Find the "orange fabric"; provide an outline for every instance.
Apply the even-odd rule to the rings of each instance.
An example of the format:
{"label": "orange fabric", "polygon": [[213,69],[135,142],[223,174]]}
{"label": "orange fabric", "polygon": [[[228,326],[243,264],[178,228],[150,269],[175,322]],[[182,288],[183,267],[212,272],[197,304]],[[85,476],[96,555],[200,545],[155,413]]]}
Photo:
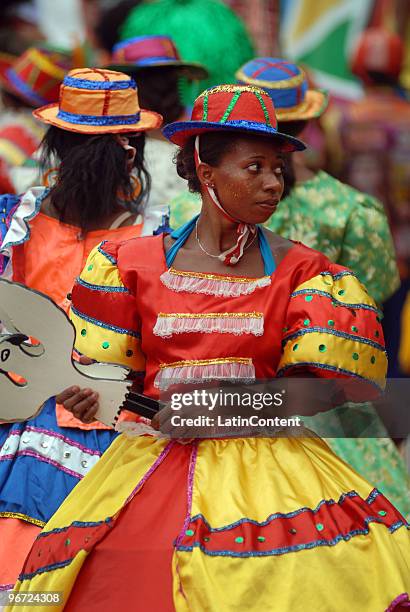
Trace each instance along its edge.
{"label": "orange fabric", "polygon": [[[112,428],[98,421],[94,421],[91,423],[84,423],[78,419],[61,405],[57,404],[56,407],[56,413],[57,423],[59,427],[72,427],[87,431],[90,430],[110,430]],[[118,421],[120,422],[125,421],[136,421],[140,420],[136,414],[123,410],[120,414]]]}
{"label": "orange fabric", "polygon": [[0,588],[9,585],[14,585],[22,568],[25,559],[29,551],[41,528],[32,524],[13,518],[6,518],[2,517],[0,524]]}
{"label": "orange fabric", "polygon": [[[18,259],[18,280],[30,287],[48,295],[60,306],[67,310],[69,306],[67,295],[71,290],[75,279],[80,273],[91,250],[102,241],[107,238],[121,241],[140,236],[142,225],[125,226],[115,229],[105,229],[88,232],[83,240],[79,238],[80,232],[78,227],[62,223],[40,212],[30,223],[31,237],[23,246],[24,257]],[[23,265],[25,270],[20,270]]]}

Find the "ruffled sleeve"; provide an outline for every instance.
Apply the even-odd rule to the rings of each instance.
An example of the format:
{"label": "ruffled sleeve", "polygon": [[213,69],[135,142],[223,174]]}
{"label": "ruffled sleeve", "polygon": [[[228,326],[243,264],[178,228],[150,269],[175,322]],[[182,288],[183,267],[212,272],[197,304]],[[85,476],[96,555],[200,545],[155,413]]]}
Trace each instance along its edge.
{"label": "ruffled sleeve", "polygon": [[91,251],[83,271],[77,279],[73,289],[70,316],[76,330],[75,351],[98,361],[121,364],[141,373],[145,370],[145,359],[141,350],[141,323],[137,312],[135,296],[124,283],[117,265],[117,256],[122,243],[104,242]]}
{"label": "ruffled sleeve", "polygon": [[329,264],[328,269],[297,286],[291,295],[282,336],[283,353],[278,367],[277,376],[294,376],[305,372],[319,377],[334,378],[353,378],[370,382],[372,388],[384,388],[387,366],[387,358],[385,350],[380,315],[373,300],[352,272],[334,264]]}

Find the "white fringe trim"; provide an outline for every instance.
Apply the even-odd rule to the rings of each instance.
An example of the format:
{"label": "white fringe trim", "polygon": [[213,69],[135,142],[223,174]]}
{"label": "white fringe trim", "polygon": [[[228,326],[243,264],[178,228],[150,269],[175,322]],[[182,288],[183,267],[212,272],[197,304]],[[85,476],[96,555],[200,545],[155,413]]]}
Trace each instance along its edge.
{"label": "white fringe trim", "polygon": [[123,421],[116,424],[115,430],[131,438],[146,435],[150,435],[157,438],[167,438],[170,437],[160,432],[162,431],[157,430],[152,427],[147,423],[141,422],[137,422]]}
{"label": "white fringe trim", "polygon": [[220,362],[202,363],[187,362],[187,365],[180,365],[176,366],[171,364],[162,366],[155,378],[154,386],[164,391],[173,385],[180,383],[188,384],[195,383],[199,383],[211,380],[232,380],[247,383],[253,382],[255,378],[255,369],[251,359],[242,361],[248,361],[245,363],[233,360],[225,359]]}
{"label": "white fringe trim", "polygon": [[208,313],[200,315],[185,313],[159,313],[156,323],[153,330],[154,335],[167,338],[172,337],[173,334],[190,333],[226,333],[235,335],[252,334],[255,336],[262,336],[264,331],[264,319],[262,313]]}
{"label": "white fringe trim", "polygon": [[252,280],[237,280],[233,277],[229,278],[221,278],[211,275],[192,275],[178,274],[171,269],[164,272],[159,278],[165,286],[174,291],[179,292],[198,293],[217,296],[230,297],[236,297],[242,295],[249,295],[259,288],[265,287],[271,284],[271,278],[267,276]]}

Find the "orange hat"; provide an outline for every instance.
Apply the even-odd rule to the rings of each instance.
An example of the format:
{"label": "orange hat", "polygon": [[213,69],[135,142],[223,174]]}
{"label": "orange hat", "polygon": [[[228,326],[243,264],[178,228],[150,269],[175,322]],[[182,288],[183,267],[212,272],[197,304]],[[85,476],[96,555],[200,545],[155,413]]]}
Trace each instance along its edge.
{"label": "orange hat", "polygon": [[0,85],[5,89],[34,107],[41,104],[47,104],[58,100],[59,87],[65,75],[72,66],[69,56],[61,53],[43,48],[30,47],[21,56],[17,57],[11,65],[0,64]]}
{"label": "orange hat", "polygon": [[119,72],[103,69],[89,68],[71,70],[64,79],[60,89],[60,98],[58,104],[51,104],[37,109],[32,113],[36,118],[45,123],[51,124],[65,130],[82,133],[95,134],[144,131],[160,127],[162,122],[162,116],[152,111],[140,109],[136,83],[129,76]]}
{"label": "orange hat", "polygon": [[366,83],[370,84],[373,82],[369,73],[373,71],[398,78],[402,65],[404,53],[403,43],[398,35],[389,32],[381,28],[369,28],[362,33],[357,42],[356,47],[351,59],[351,68],[352,72]]}

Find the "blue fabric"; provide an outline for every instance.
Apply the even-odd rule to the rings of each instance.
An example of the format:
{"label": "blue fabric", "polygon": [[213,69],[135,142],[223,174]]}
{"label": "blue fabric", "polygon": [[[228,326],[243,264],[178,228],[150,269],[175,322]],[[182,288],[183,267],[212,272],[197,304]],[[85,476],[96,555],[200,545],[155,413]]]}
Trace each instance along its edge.
{"label": "blue fabric", "polygon": [[47,100],[34,92],[14,71],[12,68],[6,69],[6,75],[13,87],[22,94],[24,98],[28,100],[36,106],[48,104]]}
{"label": "blue fabric", "polygon": [[155,38],[156,39],[160,39],[171,40],[170,37],[163,35],[159,35],[153,34],[155,35],[147,35],[139,36],[127,39],[121,42],[116,43],[112,49],[112,53],[113,53],[119,49],[126,47],[127,47],[131,44],[136,42],[140,42],[151,39]]}
{"label": "blue fabric", "polygon": [[[58,467],[29,456],[18,456],[13,458],[0,461],[0,513],[5,512],[19,513],[41,521],[47,522],[55,512],[80,479],[63,471]],[[93,430],[87,431],[74,428],[59,427],[57,423],[54,397],[46,402],[42,410],[38,416],[23,423],[0,425],[0,449],[12,430],[24,432],[27,426],[32,426],[44,429],[51,433],[59,433],[70,440],[101,454],[108,448],[118,433],[113,430]]]}
{"label": "blue fabric", "polygon": [[136,82],[132,79],[117,81],[91,81],[87,79],[80,79],[75,77],[69,76],[65,76],[63,83],[64,85],[80,89],[93,90],[122,90],[130,88],[136,89]]}
{"label": "blue fabric", "polygon": [[83,125],[102,126],[127,125],[133,125],[139,122],[140,118],[140,114],[139,112],[129,115],[119,115],[103,116],[85,115],[59,110],[56,117],[70,123]]}
{"label": "blue fabric", "polygon": [[[171,237],[175,239],[175,242],[166,254],[166,262],[169,268],[171,266],[179,250],[184,244],[195,227],[199,215],[197,215],[186,224],[185,224],[171,233]],[[259,247],[264,264],[264,271],[265,275],[272,275],[276,269],[276,264],[268,242],[264,234],[262,227],[257,226],[258,238]]]}
{"label": "blue fabric", "polygon": [[187,133],[187,138],[195,135],[199,135],[204,132],[217,131],[236,131],[249,133],[259,135],[270,136],[281,143],[287,143],[293,147],[289,151],[293,150],[306,150],[306,145],[298,139],[279,132],[273,127],[267,125],[261,122],[256,122],[245,120],[228,121],[224,123],[207,121],[184,121],[176,122],[166,125],[162,130],[165,137],[172,142],[179,144],[179,139],[174,141],[173,138],[175,135]]}
{"label": "blue fabric", "polygon": [[[5,194],[0,196],[0,245],[2,245],[6,234],[8,230],[7,220],[11,212],[17,205],[19,201],[21,196],[17,195]],[[0,275],[3,274],[8,262],[9,258],[4,255],[0,255]]]}

